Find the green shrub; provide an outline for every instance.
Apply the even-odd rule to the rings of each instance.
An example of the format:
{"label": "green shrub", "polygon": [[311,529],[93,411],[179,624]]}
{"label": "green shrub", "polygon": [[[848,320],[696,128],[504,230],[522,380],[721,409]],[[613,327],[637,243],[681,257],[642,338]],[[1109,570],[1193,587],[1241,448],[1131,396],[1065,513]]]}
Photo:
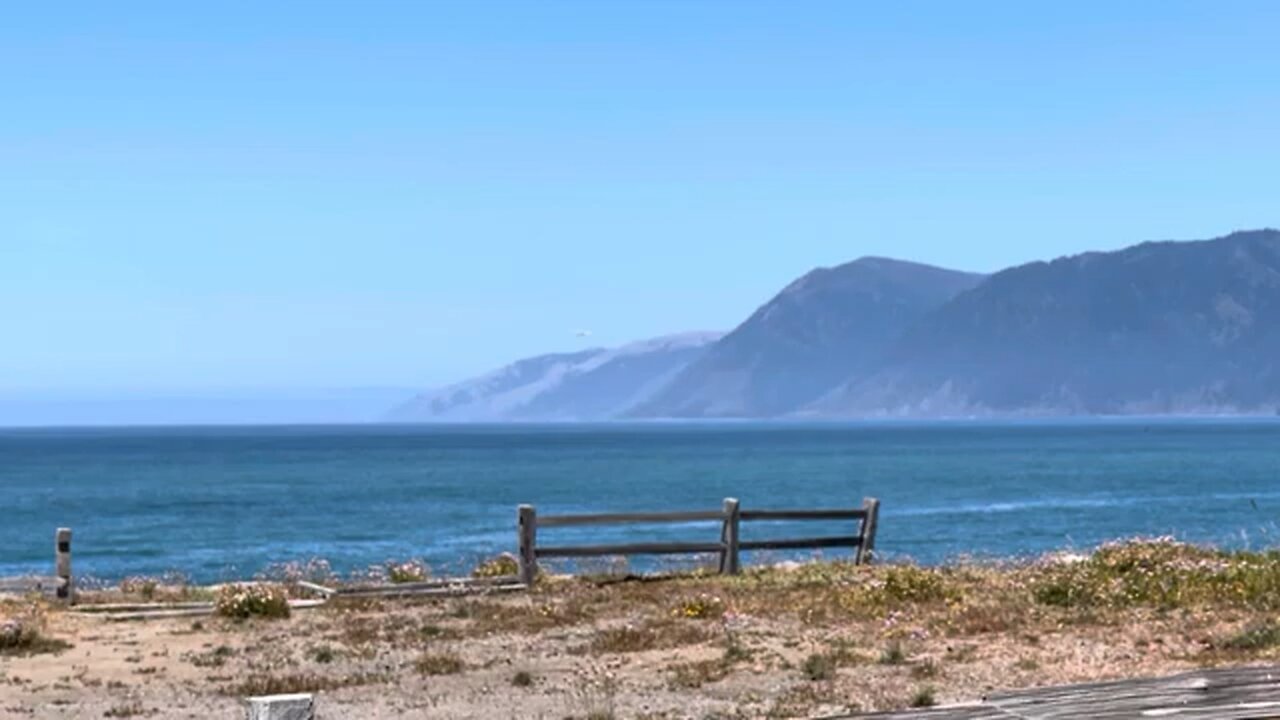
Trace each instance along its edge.
{"label": "green shrub", "polygon": [[240,620],[256,617],[273,619],[288,618],[291,612],[286,593],[282,587],[274,585],[228,585],[221,588],[216,596],[214,608],[216,614],[225,617]]}
{"label": "green shrub", "polygon": [[940,570],[922,568],[910,565],[890,567],[884,577],[884,593],[891,600],[902,602],[935,602],[957,597],[959,591],[949,586]]}
{"label": "green shrub", "polygon": [[498,556],[485,560],[475,567],[472,572],[472,577],[483,578],[505,577],[519,575],[519,564],[516,556],[505,553]]}

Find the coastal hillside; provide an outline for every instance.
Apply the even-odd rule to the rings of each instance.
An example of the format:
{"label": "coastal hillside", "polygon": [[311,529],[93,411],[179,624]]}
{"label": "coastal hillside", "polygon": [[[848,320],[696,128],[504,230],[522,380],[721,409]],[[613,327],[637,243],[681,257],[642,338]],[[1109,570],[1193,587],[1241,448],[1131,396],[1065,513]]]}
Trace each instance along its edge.
{"label": "coastal hillside", "polygon": [[1148,242],[1113,252],[1093,252],[1023,265],[986,276],[882,258],[864,258],[837,267],[817,269],[794,281],[728,334],[697,333],[665,337],[610,350],[598,349],[526,359],[480,378],[417,397],[394,411],[390,419],[405,421],[591,420],[626,418],[815,418],[1142,414],[1274,414],[1280,402],[1280,230],[1243,231],[1212,240]]}
{"label": "coastal hillside", "polygon": [[1198,242],[1150,242],[1114,252],[1084,254],[1004,270],[920,320],[893,347],[874,373],[853,372],[843,386],[809,407],[809,413],[819,416],[1017,414],[1273,413],[1280,402],[1280,231],[1261,229]]}
{"label": "coastal hillside", "polygon": [[978,284],[984,276],[885,258],[863,258],[837,267],[816,269],[790,284],[679,374],[664,390],[633,411],[634,416],[696,418],[719,417],[774,417],[804,407],[855,374],[877,364],[888,347],[913,323],[964,291]]}
{"label": "coastal hillside", "polygon": [[393,410],[386,419],[397,422],[588,421],[617,417],[648,398],[721,336],[716,332],[689,332],[641,341],[616,348],[597,348],[572,353],[552,354],[521,360],[477,378],[419,395]]}

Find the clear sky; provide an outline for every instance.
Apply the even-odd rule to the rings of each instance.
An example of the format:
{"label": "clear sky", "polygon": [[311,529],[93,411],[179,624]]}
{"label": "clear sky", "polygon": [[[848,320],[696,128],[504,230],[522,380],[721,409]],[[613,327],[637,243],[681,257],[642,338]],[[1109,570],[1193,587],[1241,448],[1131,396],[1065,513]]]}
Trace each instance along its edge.
{"label": "clear sky", "polygon": [[1198,238],[1280,223],[1280,52],[1280,2],[751,2],[638,2],[119,2],[12,3],[0,27],[0,390],[423,386],[453,380],[525,355],[692,329],[727,329],[807,269],[874,253],[984,272],[1034,259],[1155,239]]}

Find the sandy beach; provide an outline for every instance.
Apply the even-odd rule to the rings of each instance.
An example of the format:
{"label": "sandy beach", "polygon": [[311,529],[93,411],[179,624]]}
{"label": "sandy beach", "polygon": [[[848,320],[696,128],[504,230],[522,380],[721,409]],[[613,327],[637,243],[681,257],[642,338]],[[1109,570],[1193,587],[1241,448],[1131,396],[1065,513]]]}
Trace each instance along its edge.
{"label": "sandy beach", "polygon": [[[975,700],[991,690],[1160,674],[1209,665],[1249,663],[1275,657],[1280,632],[1270,619],[1280,583],[1280,560],[1267,555],[1223,554],[1162,541],[1114,546],[1089,557],[1056,558],[1014,567],[956,565],[939,568],[818,563],[749,569],[740,577],[692,576],[657,580],[611,577],[542,579],[529,593],[427,599],[338,599],[283,619],[206,617],[117,622],[27,601],[4,601],[0,614],[38,624],[40,642],[0,653],[0,716],[8,718],[240,718],[246,695],[301,691],[317,693],[320,717],[553,718],[797,718]],[[118,592],[83,600],[120,600]]]}

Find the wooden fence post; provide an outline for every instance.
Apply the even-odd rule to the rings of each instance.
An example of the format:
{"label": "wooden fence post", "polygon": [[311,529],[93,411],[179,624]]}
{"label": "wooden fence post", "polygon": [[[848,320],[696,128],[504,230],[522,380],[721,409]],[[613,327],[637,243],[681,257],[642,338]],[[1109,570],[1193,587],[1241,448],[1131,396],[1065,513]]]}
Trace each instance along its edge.
{"label": "wooden fence post", "polygon": [[520,581],[526,585],[532,586],[537,574],[536,539],[537,522],[535,508],[531,505],[522,504],[518,508],[518,556]]}
{"label": "wooden fence post", "polygon": [[739,500],[735,498],[726,498],[723,502],[723,510],[724,516],[721,539],[724,547],[721,553],[719,573],[734,575],[738,574],[740,570],[739,545],[740,513]]}
{"label": "wooden fence post", "polygon": [[861,537],[855,560],[857,564],[869,563],[873,557],[875,536],[878,519],[879,500],[875,498],[864,498],[863,505],[866,515],[862,522]]}
{"label": "wooden fence post", "polygon": [[57,528],[55,536],[55,573],[58,579],[58,585],[56,589],[56,596],[58,600],[66,604],[72,604],[74,597],[74,592],[71,565],[71,547],[72,531],[68,528]]}

